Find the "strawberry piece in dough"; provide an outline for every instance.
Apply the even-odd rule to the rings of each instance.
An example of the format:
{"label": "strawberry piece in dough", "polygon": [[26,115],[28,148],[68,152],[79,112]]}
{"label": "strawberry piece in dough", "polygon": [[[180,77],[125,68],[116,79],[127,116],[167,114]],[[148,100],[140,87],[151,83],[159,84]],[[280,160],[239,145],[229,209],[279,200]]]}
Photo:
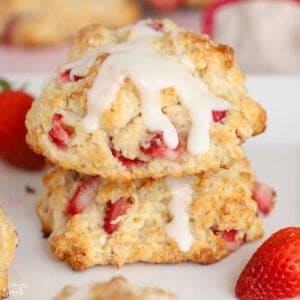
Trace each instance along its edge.
{"label": "strawberry piece in dough", "polygon": [[161,22],[157,21],[154,21],[150,23],[149,26],[154,30],[159,32],[163,32],[164,26]]}
{"label": "strawberry piece in dough", "polygon": [[122,155],[121,151],[118,151],[113,149],[112,152],[113,156],[119,160],[122,164],[128,168],[130,168],[136,166],[140,166],[144,164],[145,162],[137,158],[133,159],[131,159],[127,158]]}
{"label": "strawberry piece in dough", "polygon": [[122,197],[117,200],[117,201],[113,202],[109,200],[106,205],[104,223],[103,227],[105,231],[109,234],[111,234],[117,230],[119,226],[119,222],[115,220],[117,219],[117,218],[126,214],[128,210],[133,204],[133,198],[128,198]]}
{"label": "strawberry piece in dough", "polygon": [[264,216],[268,215],[274,206],[275,201],[276,193],[273,188],[266,184],[262,183],[256,183],[255,187],[254,188],[252,197],[257,203],[259,212]]}
{"label": "strawberry piece in dough", "polygon": [[239,141],[238,145],[241,146],[244,142],[245,144],[245,138],[243,138],[243,137],[239,131],[237,129],[236,131],[235,134],[236,132],[236,137],[237,137]]}
{"label": "strawberry piece in dough", "polygon": [[215,233],[216,235],[221,237],[227,242],[229,247],[231,251],[234,251],[241,247],[245,242],[246,236],[245,234],[242,238],[238,238],[237,236],[239,232],[236,230],[230,230],[228,231],[215,231]]}
{"label": "strawberry piece in dough", "polygon": [[213,121],[216,122],[221,122],[226,116],[228,111],[227,110],[223,110],[217,111],[218,110],[213,110],[212,113]]}
{"label": "strawberry piece in dough", "polygon": [[249,261],[240,275],[237,282],[235,290],[237,298],[244,300],[286,299],[291,297],[300,296],[300,227],[289,227],[280,230],[274,234],[260,246]]}
{"label": "strawberry piece in dough", "polygon": [[95,199],[101,180],[99,176],[88,176],[80,183],[71,199],[69,201],[67,208],[67,213],[71,215],[82,213],[87,206]]}
{"label": "strawberry piece in dough", "polygon": [[180,156],[184,149],[184,148],[181,142],[179,142],[179,145],[174,149],[170,149],[165,143],[163,139],[163,135],[162,132],[156,132],[147,137],[145,141],[141,144],[140,149],[143,153],[149,156],[156,158],[164,158],[171,161],[175,161],[179,159]]}
{"label": "strawberry piece in dough", "polygon": [[81,80],[83,77],[76,75],[72,77],[70,76],[71,70],[67,70],[63,71],[63,72],[59,74],[59,79],[58,77],[59,84],[62,84],[70,82],[75,82]]}
{"label": "strawberry piece in dough", "polygon": [[71,139],[72,134],[71,129],[66,126],[62,123],[63,115],[61,114],[54,114],[52,120],[52,127],[48,134],[51,138],[53,142],[57,147],[61,148],[65,148],[68,146]]}

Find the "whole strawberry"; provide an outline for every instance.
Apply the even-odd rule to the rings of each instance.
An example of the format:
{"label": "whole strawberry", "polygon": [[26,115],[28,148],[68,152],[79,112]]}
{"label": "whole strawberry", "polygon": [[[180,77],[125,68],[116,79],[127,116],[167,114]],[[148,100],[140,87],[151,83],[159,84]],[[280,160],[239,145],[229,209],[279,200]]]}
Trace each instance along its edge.
{"label": "whole strawberry", "polygon": [[0,79],[0,157],[9,163],[22,168],[32,170],[37,170],[43,168],[45,164],[45,159],[31,151],[25,141],[25,136],[27,131],[25,125],[25,119],[27,111],[29,110],[32,104],[33,98],[29,95],[22,91],[16,91],[10,90],[8,83]]}
{"label": "whole strawberry", "polygon": [[235,291],[238,298],[244,300],[254,300],[283,299],[293,297],[300,295],[300,227],[288,227],[277,232],[261,245],[247,264],[240,276],[237,282]]}

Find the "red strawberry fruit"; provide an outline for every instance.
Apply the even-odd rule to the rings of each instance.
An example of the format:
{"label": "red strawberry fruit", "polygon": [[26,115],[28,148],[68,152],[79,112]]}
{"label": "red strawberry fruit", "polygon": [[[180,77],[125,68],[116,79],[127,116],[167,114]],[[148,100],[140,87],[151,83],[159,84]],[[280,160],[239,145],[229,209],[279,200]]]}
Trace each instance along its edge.
{"label": "red strawberry fruit", "polygon": [[101,180],[99,176],[87,176],[79,185],[76,190],[74,194],[70,200],[67,207],[67,213],[71,215],[82,213],[87,206],[93,201],[96,196],[98,188],[101,182]]}
{"label": "red strawberry fruit", "polygon": [[236,295],[239,299],[246,300],[251,300],[284,299],[294,297],[300,294],[300,227],[289,227],[280,230],[273,235],[259,247],[245,267],[243,271],[240,275],[235,288]]}
{"label": "red strawberry fruit", "polygon": [[52,120],[52,127],[50,131],[49,130],[49,135],[53,142],[56,146],[63,149],[67,147],[71,140],[72,132],[71,128],[67,126],[62,123],[63,115],[61,114],[54,114]]}
{"label": "red strawberry fruit", "polygon": [[135,166],[139,166],[144,164],[144,161],[141,160],[137,158],[133,159],[131,159],[127,158],[122,155],[121,151],[118,151],[113,149],[112,152],[113,156],[119,160],[122,164],[128,168],[134,167]]}
{"label": "red strawberry fruit", "polygon": [[174,10],[180,7],[184,4],[184,0],[147,0],[148,3],[155,9],[159,11],[163,11]]}
{"label": "red strawberry fruit", "polygon": [[[45,165],[45,158],[36,154],[30,150],[26,142],[25,138],[27,131],[25,124],[25,119],[27,111],[31,108],[33,98],[29,95],[22,91],[13,91],[8,89],[0,91],[0,157],[11,164],[24,169],[33,170],[37,170],[42,169]],[[1,84],[2,88],[3,84]]]}
{"label": "red strawberry fruit", "polygon": [[262,183],[256,183],[255,187],[254,188],[252,197],[257,203],[259,212],[264,216],[268,215],[274,206],[275,201],[276,193],[273,188],[266,184]]}
{"label": "red strawberry fruit", "polygon": [[237,250],[239,248],[244,244],[246,239],[246,235],[245,235],[242,237],[238,237],[238,233],[240,233],[236,230],[230,230],[226,231],[215,231],[215,234],[223,238],[228,244],[230,250],[233,251]]}
{"label": "red strawberry fruit", "polygon": [[162,132],[157,132],[153,133],[144,141],[140,147],[140,150],[145,154],[152,157],[157,158],[164,158],[171,161],[175,161],[179,159],[180,155],[183,151],[183,147],[181,143],[180,142],[176,149],[170,149],[165,143],[163,139],[163,135]]}
{"label": "red strawberry fruit", "polygon": [[111,234],[117,230],[119,226],[119,222],[118,222],[117,218],[126,214],[128,209],[132,206],[133,202],[133,198],[128,198],[122,197],[117,200],[118,201],[112,202],[111,200],[107,202],[105,212],[104,224],[103,227],[105,231],[109,234]]}
{"label": "red strawberry fruit", "polygon": [[227,110],[223,110],[217,111],[218,110],[213,110],[212,113],[213,121],[216,122],[221,122],[226,116],[228,111]]}

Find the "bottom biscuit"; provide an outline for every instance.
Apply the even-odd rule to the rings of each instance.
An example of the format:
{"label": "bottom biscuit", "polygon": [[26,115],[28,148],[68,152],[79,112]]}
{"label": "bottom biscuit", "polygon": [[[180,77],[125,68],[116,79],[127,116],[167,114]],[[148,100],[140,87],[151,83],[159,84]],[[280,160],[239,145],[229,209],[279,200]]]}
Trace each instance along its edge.
{"label": "bottom biscuit", "polygon": [[102,283],[95,283],[90,285],[83,288],[77,288],[70,286],[65,287],[53,300],[65,300],[70,299],[91,300],[95,300],[99,299],[104,300],[158,300],[176,300],[176,297],[170,293],[164,291],[160,289],[154,288],[148,288],[144,287],[140,288],[136,288],[130,285],[125,278],[121,277],[116,277],[108,282]]}
{"label": "bottom biscuit", "polygon": [[189,261],[204,264],[212,263],[230,254],[245,242],[261,238],[263,234],[262,222],[258,215],[257,203],[252,199],[252,193],[255,183],[255,177],[249,163],[243,159],[229,169],[222,169],[215,173],[210,173],[178,179],[168,178],[160,180],[145,179],[124,183],[113,183],[96,176],[84,176],[72,171],[67,171],[60,168],[54,169],[44,177],[44,192],[37,205],[37,212],[41,220],[44,233],[49,236],[52,251],[58,259],[68,261],[75,270],[83,270],[91,266],[111,264],[118,266],[128,263],[138,262],[157,263],[178,263]]}

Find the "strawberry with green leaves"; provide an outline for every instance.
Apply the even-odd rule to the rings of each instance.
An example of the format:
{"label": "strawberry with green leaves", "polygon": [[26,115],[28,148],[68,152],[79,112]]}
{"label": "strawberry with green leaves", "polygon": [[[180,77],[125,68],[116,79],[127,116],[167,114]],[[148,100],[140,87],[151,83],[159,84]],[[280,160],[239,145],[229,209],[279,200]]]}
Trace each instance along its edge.
{"label": "strawberry with green leaves", "polygon": [[26,142],[25,138],[27,131],[25,125],[25,119],[27,111],[31,108],[33,98],[22,90],[11,90],[9,83],[7,81],[0,79],[0,158],[13,165],[28,170],[37,170],[42,169],[45,165],[45,158],[36,154],[30,150]]}

